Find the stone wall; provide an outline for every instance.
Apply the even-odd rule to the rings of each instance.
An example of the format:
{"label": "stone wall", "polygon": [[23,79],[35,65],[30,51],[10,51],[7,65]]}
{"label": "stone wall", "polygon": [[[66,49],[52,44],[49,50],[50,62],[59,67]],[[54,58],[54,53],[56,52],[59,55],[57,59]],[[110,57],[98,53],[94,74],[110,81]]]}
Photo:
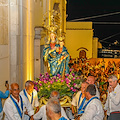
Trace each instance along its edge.
{"label": "stone wall", "polygon": [[34,80],[34,30],[35,26],[41,26],[42,24],[41,20],[39,23],[39,21],[42,16],[41,14],[43,5],[42,7],[43,2],[40,2],[43,0],[0,0],[0,72],[1,72],[0,76],[0,80],[2,80],[0,87],[1,88],[5,89],[5,87],[3,85],[6,79],[7,80],[8,80],[10,84],[14,82],[16,82],[20,85],[20,89],[24,88],[24,84],[26,80],[31,79],[29,80]]}
{"label": "stone wall", "polygon": [[19,83],[21,89],[22,88],[23,88],[26,80],[33,80],[34,78],[34,26],[34,10],[35,4],[34,0],[22,0],[16,1],[18,0],[11,0],[10,5],[10,29],[9,27],[10,33],[10,45],[9,43],[10,49],[10,83],[15,82]]}
{"label": "stone wall", "polygon": [[6,44],[4,45],[8,44],[8,11],[9,7],[8,4],[8,0],[0,0],[0,45]]}
{"label": "stone wall", "polygon": [[8,8],[9,10],[8,0],[0,0],[0,82],[1,80],[0,85],[0,90],[4,92],[5,90],[5,81],[9,79],[9,57],[8,48],[9,50],[8,43],[8,21],[9,23],[8,18]]}

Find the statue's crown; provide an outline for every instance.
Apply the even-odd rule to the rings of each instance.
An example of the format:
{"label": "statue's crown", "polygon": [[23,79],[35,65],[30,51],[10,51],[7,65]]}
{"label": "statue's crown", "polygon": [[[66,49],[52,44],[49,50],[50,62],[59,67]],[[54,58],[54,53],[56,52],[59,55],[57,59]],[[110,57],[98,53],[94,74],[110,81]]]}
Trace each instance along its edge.
{"label": "statue's crown", "polygon": [[58,26],[56,25],[50,25],[46,27],[49,33],[56,33],[58,29]]}

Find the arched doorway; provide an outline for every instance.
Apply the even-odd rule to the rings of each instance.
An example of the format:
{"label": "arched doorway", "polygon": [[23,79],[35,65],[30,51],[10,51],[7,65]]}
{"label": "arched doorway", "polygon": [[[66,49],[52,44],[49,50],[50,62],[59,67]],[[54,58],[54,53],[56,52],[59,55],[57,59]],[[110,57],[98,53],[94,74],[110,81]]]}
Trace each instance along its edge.
{"label": "arched doorway", "polygon": [[[87,48],[81,47],[76,50],[79,51],[79,58],[86,58],[86,51],[88,51],[88,49]],[[80,50],[80,51],[79,51]]]}
{"label": "arched doorway", "polygon": [[86,58],[86,51],[85,50],[81,50],[79,53],[79,58]]}

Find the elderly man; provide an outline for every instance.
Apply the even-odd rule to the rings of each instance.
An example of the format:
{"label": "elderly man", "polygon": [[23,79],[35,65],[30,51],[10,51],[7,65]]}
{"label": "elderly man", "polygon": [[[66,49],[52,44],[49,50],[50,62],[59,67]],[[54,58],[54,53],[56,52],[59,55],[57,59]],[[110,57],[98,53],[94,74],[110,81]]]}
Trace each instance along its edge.
{"label": "elderly man", "polygon": [[52,98],[50,98],[47,103],[46,108],[46,114],[48,118],[48,119],[53,120],[68,120],[62,116],[61,113],[61,107],[58,99],[54,97]]}
{"label": "elderly man", "polygon": [[26,107],[27,110],[30,117],[31,115],[31,120],[33,120],[33,118],[34,110],[33,110],[31,105],[26,97],[21,97],[19,94],[20,90],[19,92],[19,85],[17,83],[13,83],[12,85],[11,83],[11,87],[10,90],[11,94],[9,98],[6,99],[8,100],[6,100],[4,105],[3,110],[5,113],[5,119],[3,120],[24,120],[24,111]]}
{"label": "elderly man", "polygon": [[87,88],[88,84],[87,82],[83,82],[81,85],[81,90],[78,92],[77,93],[75,96],[75,98],[74,96],[71,104],[72,104],[72,112],[74,115],[75,111],[74,110],[74,106],[77,106],[77,109],[78,115],[85,104],[87,100],[86,101],[85,94],[85,89]]}
{"label": "elderly man", "polygon": [[[35,109],[37,113],[39,110],[39,104],[38,99],[37,92],[34,88],[34,85],[32,81],[31,80],[27,80],[29,81],[26,81],[25,85],[25,89],[20,92],[20,95],[26,97],[29,101],[33,108],[34,109]],[[26,114],[24,119],[26,120],[29,120],[29,116],[27,115]],[[24,113],[27,114],[27,111]]]}
{"label": "elderly man", "polygon": [[109,85],[108,89],[108,93],[107,100],[105,104],[105,110],[107,110],[107,113],[110,113],[110,115],[108,119],[109,120],[120,120],[120,86],[117,82],[118,80],[116,76],[115,75],[111,75],[108,79]]}
{"label": "elderly man", "polygon": [[87,83],[95,85],[96,91],[96,95],[99,99],[100,98],[100,94],[97,87],[96,88],[95,81],[95,77],[93,76],[88,76],[87,80],[86,81]]}
{"label": "elderly man", "polygon": [[98,97],[94,96],[96,95],[96,89],[94,85],[90,84],[86,89],[85,96],[88,101],[84,107],[83,109],[83,113],[81,117],[80,116],[80,120],[103,120],[104,116],[104,113],[101,102]]}
{"label": "elderly man", "polygon": [[[42,119],[43,120],[47,120],[46,111],[46,105],[45,105],[43,106],[42,106],[38,112],[32,117],[36,120]],[[50,97],[51,98],[57,98],[59,101],[60,97],[60,96],[58,92],[56,91],[52,91]],[[68,119],[65,112],[63,108],[61,106],[61,115],[67,119]]]}

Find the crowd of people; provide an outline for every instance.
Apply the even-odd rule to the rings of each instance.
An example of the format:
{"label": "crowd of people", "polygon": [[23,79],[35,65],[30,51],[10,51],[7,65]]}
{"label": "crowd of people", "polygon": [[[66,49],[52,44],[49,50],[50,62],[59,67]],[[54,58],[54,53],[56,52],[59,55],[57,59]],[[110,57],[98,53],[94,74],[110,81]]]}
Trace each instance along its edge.
{"label": "crowd of people", "polygon": [[29,80],[25,82],[25,89],[23,89],[20,93],[19,85],[16,83],[12,83],[10,86],[10,90],[9,88],[9,84],[6,85],[6,89],[7,88],[5,93],[1,92],[0,97],[3,98],[8,98],[5,101],[3,108],[2,109],[2,104],[0,100],[1,107],[0,105],[0,109],[1,111],[0,116],[0,120],[4,119],[3,118],[3,112],[5,115],[4,120],[45,120],[50,119],[52,120],[53,118],[63,120],[68,120],[68,118],[64,110],[60,105],[59,99],[60,101],[60,96],[58,91],[52,91],[49,99],[47,103],[47,105],[45,105],[40,108],[39,107],[39,103],[38,99],[37,92],[34,88],[34,84],[33,81]]}
{"label": "crowd of people", "polygon": [[[94,76],[90,75],[86,78],[86,80],[81,84],[81,88],[73,98],[71,104],[71,108],[72,112],[69,114],[72,114],[72,119],[68,114],[67,115],[65,109],[61,107],[60,102],[60,96],[58,91],[52,91],[49,99],[46,105],[45,105],[40,108],[39,107],[39,103],[38,99],[37,92],[34,88],[34,86],[33,81],[30,80],[26,81],[25,85],[25,89],[23,89],[20,93],[19,86],[17,83],[12,83],[9,89],[9,85],[7,83],[6,88],[7,88],[5,93],[0,93],[1,98],[7,98],[2,109],[2,104],[0,109],[1,111],[0,116],[0,120],[2,120],[3,115],[3,111],[5,115],[4,120],[71,120],[69,119],[78,120],[104,120],[106,114],[108,120],[120,120],[120,86],[118,83],[118,79],[115,75],[111,75],[108,77],[108,81],[109,85],[108,88],[107,99],[105,103],[103,104],[100,99],[100,93],[97,86],[95,84],[96,80]],[[76,107],[76,112],[75,110]]]}
{"label": "crowd of people", "polygon": [[83,79],[87,79],[88,76],[91,75],[95,77],[96,83],[95,83],[97,86],[100,92],[100,94],[101,98],[100,98],[102,102],[105,102],[105,98],[107,94],[108,82],[108,77],[113,74],[117,76],[118,80],[118,83],[120,83],[120,61],[116,62],[112,61],[113,62],[109,61],[106,63],[103,58],[102,61],[92,62],[86,58],[84,57],[81,58],[76,60],[77,59],[73,59],[71,58],[69,63],[69,67],[75,71],[75,73],[82,77]]}
{"label": "crowd of people", "polygon": [[[10,90],[9,88],[10,94],[10,96],[6,99],[4,104],[3,111],[5,114],[4,120],[33,120],[33,115],[37,112],[39,111],[39,104],[37,95],[37,91],[34,89],[34,85],[32,81],[31,82],[30,80],[25,83],[25,89],[20,92],[19,85],[16,83],[12,83],[10,86]],[[35,108],[35,113],[34,111]]]}
{"label": "crowd of people", "polygon": [[[100,98],[101,97],[99,93],[99,91],[96,85],[95,84],[95,77],[91,76],[88,76],[85,82],[83,82],[81,86],[81,90],[73,97],[72,104],[72,111],[76,118],[76,114],[77,112],[77,115],[83,115],[80,118],[80,120],[101,120],[105,119],[106,113],[107,115],[107,120],[119,120],[120,118],[120,85],[118,84],[118,80],[116,76],[115,75],[111,75],[108,77],[108,81],[109,85],[107,91],[107,99],[103,104]],[[76,107],[77,111],[76,113],[75,112],[73,108],[74,107]],[[90,100],[93,98],[95,98],[95,100]],[[104,109],[104,113],[103,111]],[[90,93],[87,93],[88,92]]]}

